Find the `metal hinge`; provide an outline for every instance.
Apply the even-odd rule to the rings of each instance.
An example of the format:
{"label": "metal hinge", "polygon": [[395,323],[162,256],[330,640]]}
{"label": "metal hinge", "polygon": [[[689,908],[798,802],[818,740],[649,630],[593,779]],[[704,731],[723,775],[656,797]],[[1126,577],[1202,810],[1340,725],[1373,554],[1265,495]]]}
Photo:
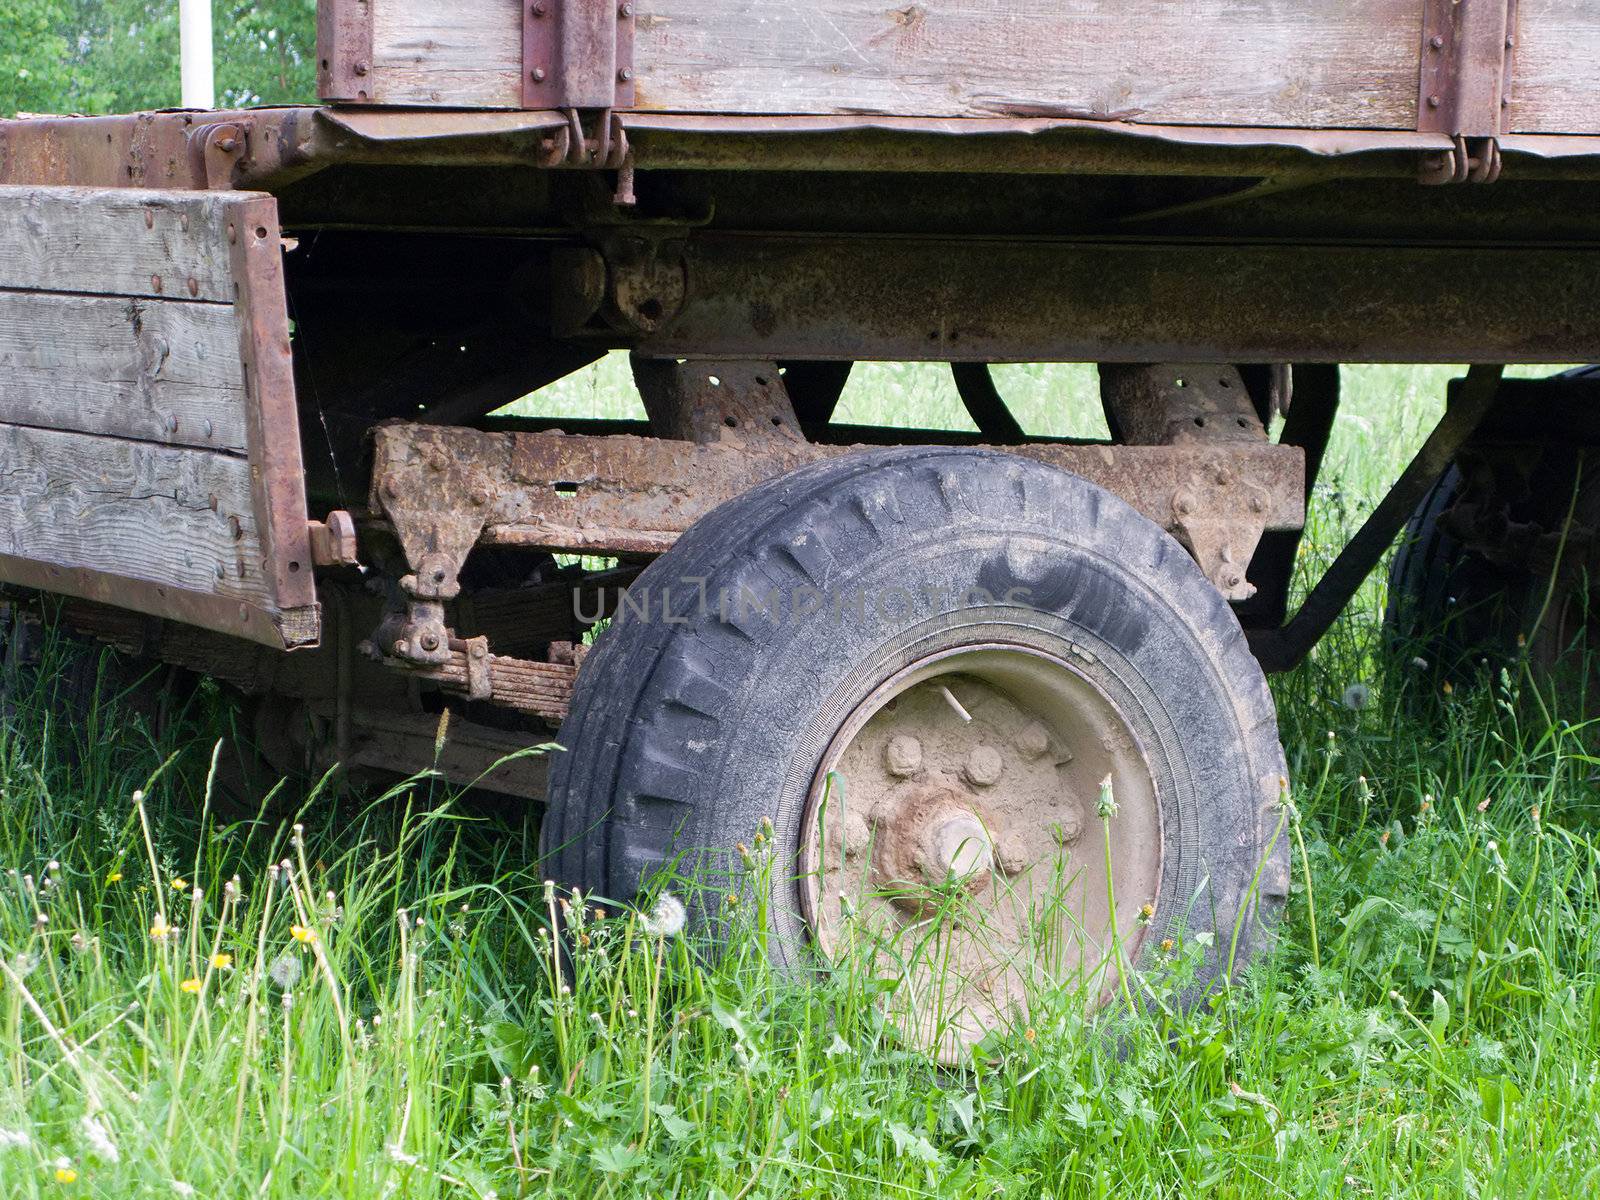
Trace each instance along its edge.
{"label": "metal hinge", "polygon": [[1493,182],[1501,172],[1499,140],[1511,95],[1512,61],[1516,39],[1517,0],[1424,0],[1420,59],[1417,127],[1420,132],[1442,133],[1453,139],[1450,150],[1425,156],[1419,175],[1421,183]]}
{"label": "metal hinge", "polygon": [[525,109],[606,110],[631,107],[636,99],[633,80],[634,0],[523,0],[522,17],[523,44],[522,101]]}

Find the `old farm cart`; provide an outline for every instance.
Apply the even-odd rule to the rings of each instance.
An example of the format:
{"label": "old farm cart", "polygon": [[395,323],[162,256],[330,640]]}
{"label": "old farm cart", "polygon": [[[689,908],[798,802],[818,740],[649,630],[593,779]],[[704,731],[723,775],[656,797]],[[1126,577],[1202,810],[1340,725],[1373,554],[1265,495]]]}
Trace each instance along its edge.
{"label": "old farm cart", "polygon": [[[1300,660],[1420,504],[1420,540],[1397,580],[1423,610],[1449,573],[1467,571],[1520,621],[1529,581],[1592,554],[1592,524],[1561,530],[1597,398],[1588,376],[1500,384],[1503,363],[1589,360],[1600,350],[1600,14],[1572,0],[1358,0],[1329,6],[1244,0],[1052,0],[1025,10],[988,0],[754,6],[725,0],[323,0],[318,25],[322,107],[29,119],[0,124],[0,577],[97,639],[227,680],[247,699],[261,753],[279,770],[431,765],[440,710],[453,712],[441,766],[463,782],[559,728],[565,753],[498,766],[491,786],[546,803],[545,862],[560,881],[624,899],[675,858],[716,870],[769,819],[777,851],[773,950],[786,964],[836,952],[851,920],[884,935],[931,929],[949,966],[947,1011],[912,1015],[920,1040],[949,1054],[1002,1018],[1044,960],[1027,932],[1049,887],[1066,887],[1058,967],[1091,964],[1109,939],[1108,882],[1115,884],[1128,948],[1196,924],[1260,935],[1288,886],[1276,802],[1284,766],[1263,673]],[[1339,362],[1474,362],[1418,457],[1296,613],[1286,594],[1307,498],[1338,402]],[[948,362],[977,433],[850,426],[832,418],[853,362]],[[1020,428],[986,364],[1061,360],[1099,363],[1109,440],[1045,439]],[[507,404],[618,349],[629,350],[646,420],[496,415]],[[1545,642],[1582,626],[1580,573],[1568,569]],[[1103,779],[1116,806],[1109,857],[1097,849]]]}

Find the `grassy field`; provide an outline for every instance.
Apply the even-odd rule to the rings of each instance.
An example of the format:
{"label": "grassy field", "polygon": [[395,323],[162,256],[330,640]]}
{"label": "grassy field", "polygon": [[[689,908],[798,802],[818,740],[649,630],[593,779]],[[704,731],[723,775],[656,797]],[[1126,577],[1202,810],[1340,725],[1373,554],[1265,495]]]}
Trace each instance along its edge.
{"label": "grassy field", "polygon": [[[292,825],[222,813],[206,787],[227,708],[206,688],[153,724],[104,687],[89,720],[72,722],[53,675],[14,700],[0,737],[0,1185],[4,1196],[407,1197],[1181,1196],[1571,1196],[1595,1193],[1600,1167],[1600,884],[1593,766],[1576,732],[1509,675],[1496,687],[1457,690],[1420,724],[1405,693],[1424,685],[1379,661],[1382,581],[1375,578],[1310,663],[1274,683],[1293,780],[1294,892],[1278,949],[1197,1012],[1084,1021],[1071,996],[1040,996],[1029,1024],[996,1041],[986,1070],[941,1072],[895,1046],[861,971],[803,990],[771,976],[755,934],[737,933],[718,960],[634,914],[580,924],[573,982],[554,970],[548,928],[556,904],[530,867],[537,820],[473,805],[426,777],[384,795],[313,796]],[[1328,558],[1402,464],[1440,408],[1447,369],[1362,368],[1345,373],[1348,402],[1314,507],[1307,570]],[[951,387],[937,368],[860,370],[843,419],[964,424]],[[1078,368],[1006,368],[1000,380],[1031,430],[1094,432],[1093,376]],[[613,360],[525,404],[556,413],[630,412],[623,365]],[[773,869],[758,843],[751,870]]]}

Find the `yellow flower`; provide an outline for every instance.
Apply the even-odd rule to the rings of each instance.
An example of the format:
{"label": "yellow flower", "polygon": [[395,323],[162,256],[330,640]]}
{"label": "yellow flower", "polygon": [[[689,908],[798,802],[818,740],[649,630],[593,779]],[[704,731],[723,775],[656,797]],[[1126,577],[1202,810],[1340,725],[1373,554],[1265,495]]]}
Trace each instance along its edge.
{"label": "yellow flower", "polygon": [[117,870],[112,870],[106,875],[106,884],[114,884],[123,880],[123,873]]}
{"label": "yellow flower", "polygon": [[158,941],[164,941],[173,931],[163,917],[158,916],[149,931],[151,937]]}
{"label": "yellow flower", "polygon": [[1449,695],[1453,694],[1453,686],[1450,681],[1446,680],[1442,685],[1442,694]]}
{"label": "yellow flower", "polygon": [[299,925],[293,925],[291,929],[291,934],[295,940],[304,944],[314,944],[317,940],[317,933],[312,929]]}
{"label": "yellow flower", "polygon": [[186,880],[179,878],[174,878],[171,882],[171,888],[175,891],[182,891],[187,889],[189,885]]}
{"label": "yellow flower", "polygon": [[1140,924],[1149,924],[1154,918],[1156,911],[1154,904],[1150,903],[1143,904],[1139,911],[1138,917]]}
{"label": "yellow flower", "polygon": [[198,978],[189,978],[184,980],[180,983],[180,987],[183,992],[190,994],[198,994],[202,989],[202,981]]}
{"label": "yellow flower", "polygon": [[63,1184],[69,1184],[75,1182],[78,1176],[76,1171],[69,1166],[59,1166],[55,1168],[54,1175],[56,1182]]}
{"label": "yellow flower", "polygon": [[1171,953],[1174,947],[1174,942],[1172,938],[1165,938],[1160,944],[1160,950],[1164,953]]}
{"label": "yellow flower", "polygon": [[217,953],[212,956],[210,961],[213,968],[220,970],[225,970],[231,968],[233,961],[233,956],[229,953]]}

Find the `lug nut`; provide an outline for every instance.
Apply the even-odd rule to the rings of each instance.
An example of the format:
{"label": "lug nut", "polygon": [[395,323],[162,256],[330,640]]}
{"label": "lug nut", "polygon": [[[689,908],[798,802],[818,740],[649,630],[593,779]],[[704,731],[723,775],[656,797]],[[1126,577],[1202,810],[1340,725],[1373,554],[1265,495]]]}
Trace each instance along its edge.
{"label": "lug nut", "polygon": [[1028,836],[1021,832],[1013,832],[1002,839],[998,851],[999,864],[1004,872],[1010,876],[1021,872],[1029,863],[1030,844]]}
{"label": "lug nut", "polygon": [[1075,805],[1066,810],[1055,823],[1052,832],[1058,844],[1063,847],[1072,846],[1079,838],[1082,831],[1082,814]]}
{"label": "lug nut", "polygon": [[1003,760],[998,750],[990,746],[983,745],[975,748],[969,755],[963,769],[963,773],[968,782],[976,786],[987,787],[998,781],[1003,770]]}
{"label": "lug nut", "polygon": [[907,735],[896,735],[890,739],[885,748],[885,766],[889,773],[898,777],[908,777],[914,774],[920,769],[922,761],[922,748],[917,738]]}
{"label": "lug nut", "polygon": [[934,832],[931,842],[932,857],[929,865],[934,868],[930,874],[936,875],[941,872],[962,881],[971,881],[990,872],[993,864],[993,854],[990,842],[981,822],[973,814],[963,813],[945,820]]}
{"label": "lug nut", "polygon": [[1048,751],[1050,743],[1050,734],[1041,722],[1034,721],[1026,725],[1017,736],[1016,741],[1017,748],[1028,759],[1037,759]]}
{"label": "lug nut", "polygon": [[857,858],[868,850],[871,840],[871,831],[863,815],[855,810],[846,815],[841,832],[841,839],[844,853],[847,858]]}
{"label": "lug nut", "polygon": [[423,650],[427,652],[433,652],[437,650],[439,646],[439,639],[437,635],[433,633],[423,633],[419,639]]}

